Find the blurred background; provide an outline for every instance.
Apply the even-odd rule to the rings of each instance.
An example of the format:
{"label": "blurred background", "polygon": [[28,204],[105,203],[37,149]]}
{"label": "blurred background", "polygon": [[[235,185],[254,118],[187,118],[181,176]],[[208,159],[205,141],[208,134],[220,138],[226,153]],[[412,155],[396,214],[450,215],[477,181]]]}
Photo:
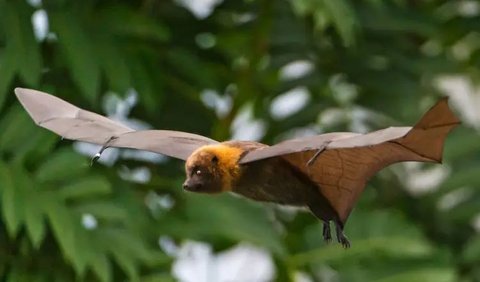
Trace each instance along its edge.
{"label": "blurred background", "polygon": [[[467,0],[421,1],[335,0],[212,0],[138,1],[0,0],[0,281],[152,281],[221,282],[312,281],[480,281],[480,70],[480,2]],[[443,166],[411,163],[394,164],[373,177],[345,227],[353,248],[344,251],[339,244],[326,245],[322,240],[322,224],[307,212],[256,203],[232,195],[208,196],[185,193],[181,187],[184,177],[182,162],[154,154],[126,150],[108,149],[97,164],[90,167],[90,159],[99,147],[66,141],[34,125],[13,95],[13,87],[29,87],[51,93],[78,106],[100,113],[139,129],[151,128],[180,130],[202,134],[218,140],[239,139],[274,143],[285,139],[334,131],[366,132],[389,126],[412,125],[439,97],[446,96],[463,123],[447,139]]]}

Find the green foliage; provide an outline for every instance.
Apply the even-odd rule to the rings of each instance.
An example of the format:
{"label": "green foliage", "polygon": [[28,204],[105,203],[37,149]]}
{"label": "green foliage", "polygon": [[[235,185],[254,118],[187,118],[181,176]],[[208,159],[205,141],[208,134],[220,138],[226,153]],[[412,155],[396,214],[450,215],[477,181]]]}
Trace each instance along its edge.
{"label": "green foliage", "polygon": [[[228,195],[214,197],[181,192],[182,164],[171,160],[158,165],[121,158],[111,167],[97,164],[90,168],[90,160],[74,150],[71,144],[34,125],[13,95],[13,87],[29,87],[45,90],[82,107],[101,112],[104,93],[114,92],[122,98],[132,89],[138,92],[138,103],[129,115],[158,128],[191,131],[218,139],[229,139],[237,116],[246,108],[252,108],[252,118],[262,121],[266,129],[262,142],[273,143],[306,128],[318,131],[342,131],[366,127],[371,130],[388,126],[412,124],[440,95],[438,82],[445,75],[457,75],[478,90],[478,12],[468,15],[462,9],[463,1],[408,1],[298,0],[222,1],[206,19],[199,19],[175,1],[88,1],[44,0],[37,8],[24,1],[0,0],[0,279],[7,281],[175,281],[170,272],[173,259],[158,248],[159,237],[166,235],[178,243],[191,239],[208,242],[218,252],[245,240],[266,250],[274,257],[278,281],[293,281],[296,272],[305,272],[316,281],[478,281],[480,277],[480,242],[478,232],[480,190],[478,124],[466,122],[449,137],[445,146],[444,167],[450,173],[426,194],[410,193],[411,169],[400,164],[385,170],[372,179],[345,228],[353,246],[347,252],[336,244],[326,245],[321,238],[321,224],[308,214],[288,212]],[[302,110],[283,118],[274,117],[270,111],[271,104],[284,93],[299,87],[307,88],[309,100]],[[139,166],[147,166],[153,175],[149,182],[142,184],[121,180],[119,172]],[[221,114],[203,103],[201,93],[209,89],[233,104]],[[40,9],[48,15],[49,35],[37,40],[32,25],[32,15]],[[283,67],[299,60],[311,64],[311,71],[302,76],[285,78]],[[170,209],[147,203],[151,194],[172,197],[174,204]],[[434,166],[421,166],[413,172],[424,172]]]}

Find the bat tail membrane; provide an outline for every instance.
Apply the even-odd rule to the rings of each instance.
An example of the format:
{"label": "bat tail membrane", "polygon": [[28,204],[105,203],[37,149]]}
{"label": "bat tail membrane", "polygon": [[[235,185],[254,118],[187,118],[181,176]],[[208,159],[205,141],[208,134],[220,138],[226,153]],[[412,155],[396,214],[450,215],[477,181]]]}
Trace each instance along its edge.
{"label": "bat tail membrane", "polygon": [[424,115],[404,137],[397,140],[395,142],[401,145],[422,157],[435,162],[441,163],[442,159],[444,143],[446,137],[451,130],[461,122],[455,115],[449,107],[448,102],[448,98],[444,98],[439,101],[428,111]]}

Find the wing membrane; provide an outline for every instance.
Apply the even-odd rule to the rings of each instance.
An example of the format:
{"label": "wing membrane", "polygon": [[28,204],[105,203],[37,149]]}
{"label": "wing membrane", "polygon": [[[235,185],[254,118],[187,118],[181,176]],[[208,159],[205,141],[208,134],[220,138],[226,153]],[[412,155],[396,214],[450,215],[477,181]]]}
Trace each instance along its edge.
{"label": "wing membrane", "polygon": [[202,146],[219,142],[200,135],[183,132],[164,130],[152,130],[136,131],[120,123],[98,114],[84,110],[56,97],[46,93],[29,89],[16,88],[15,93],[20,102],[32,118],[36,124],[49,130],[61,136],[66,139],[82,141],[112,147],[120,147],[151,151],[154,152],[185,160],[193,151]]}
{"label": "wing membrane", "polygon": [[[365,134],[331,133],[297,140],[293,143],[286,142],[270,147],[270,152],[261,152],[269,148],[250,152],[243,158],[243,163],[274,157],[282,157],[288,161],[306,175],[329,201],[341,220],[345,222],[369,179],[379,170],[393,163],[405,161],[436,162],[441,162],[444,142],[447,134],[460,122],[448,106],[447,98],[441,100],[428,111],[414,127],[393,127]],[[292,145],[299,146],[303,150],[285,154]],[[309,161],[317,154],[318,150],[323,150],[309,166]],[[286,146],[276,151],[272,149],[276,146]]]}

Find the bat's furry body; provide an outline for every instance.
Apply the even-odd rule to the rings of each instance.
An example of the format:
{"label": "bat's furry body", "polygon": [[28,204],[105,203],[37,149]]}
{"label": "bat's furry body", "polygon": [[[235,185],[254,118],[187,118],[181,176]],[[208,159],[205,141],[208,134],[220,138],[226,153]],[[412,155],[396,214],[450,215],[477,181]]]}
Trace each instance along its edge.
{"label": "bat's furry body", "polygon": [[78,140],[103,145],[102,150],[109,147],[119,147],[132,148],[160,153],[186,161],[185,169],[187,178],[184,184],[186,190],[206,193],[233,192],[254,200],[283,204],[308,207],[316,217],[324,221],[324,240],[331,240],[329,221],[334,221],[338,240],[345,248],[350,245],[343,233],[343,228],[350,213],[369,179],[379,170],[393,163],[404,161],[441,162],[444,142],[448,132],[460,122],[448,107],[447,99],[442,99],[426,113],[414,127],[393,127],[365,134],[343,132],[331,133],[297,139],[288,140],[272,146],[250,141],[229,141],[221,143],[203,136],[184,132],[161,130],[136,131],[100,115],[83,110],[49,94],[33,90],[16,88],[15,92],[20,101],[36,123],[68,139]]}

